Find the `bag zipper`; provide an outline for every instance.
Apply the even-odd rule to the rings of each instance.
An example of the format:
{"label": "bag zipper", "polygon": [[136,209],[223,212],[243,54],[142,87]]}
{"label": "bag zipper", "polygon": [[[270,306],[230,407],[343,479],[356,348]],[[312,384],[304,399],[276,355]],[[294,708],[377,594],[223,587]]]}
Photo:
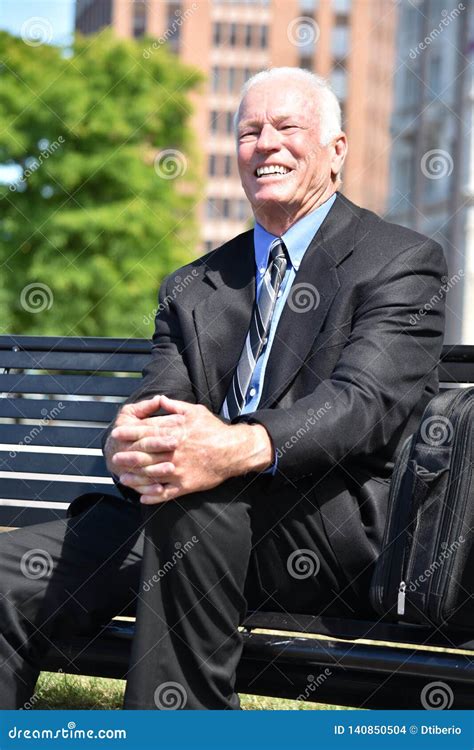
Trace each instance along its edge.
{"label": "bag zipper", "polygon": [[[411,571],[413,567],[416,554],[416,541],[420,523],[419,510],[417,508],[417,515],[415,523],[416,524],[412,535],[412,542],[410,551],[407,562],[403,561],[402,572],[403,579],[399,583],[397,602],[397,615],[404,615],[405,611],[406,591],[406,581],[410,579]],[[459,401],[466,395],[463,393],[454,399],[448,412],[447,420],[451,417],[457,407]],[[445,519],[447,514],[444,513],[441,527],[444,531]],[[461,413],[460,420],[466,407],[465,406]],[[449,472],[453,468],[449,466]]]}
{"label": "bag zipper", "polygon": [[[392,475],[392,479],[390,487],[387,514],[389,521],[385,528],[382,546],[382,555],[392,535],[392,527],[398,519],[396,518],[396,514],[393,512],[402,479],[405,473],[410,453],[412,443],[414,436],[413,434],[406,438],[401,449],[397,466]],[[383,595],[385,575],[385,571],[387,567],[391,569],[395,545],[395,540],[398,536],[399,530],[397,526],[388,560],[384,566],[378,565],[375,572],[373,584],[371,588],[375,593],[374,600],[383,608]]]}

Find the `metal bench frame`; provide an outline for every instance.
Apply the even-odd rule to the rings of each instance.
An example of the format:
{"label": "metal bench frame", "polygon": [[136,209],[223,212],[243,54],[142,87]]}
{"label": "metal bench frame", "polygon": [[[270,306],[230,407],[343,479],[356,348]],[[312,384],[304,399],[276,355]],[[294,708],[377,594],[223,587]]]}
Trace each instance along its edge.
{"label": "metal bench frame", "polygon": [[[97,491],[120,495],[107,471],[101,451],[101,437],[123,400],[137,386],[137,379],[150,355],[151,343],[142,339],[0,336],[0,491],[0,526],[17,527],[66,517],[67,504],[81,493]],[[365,621],[303,615],[259,612],[250,614],[243,624],[244,650],[238,672],[238,690],[242,692],[375,709],[422,708],[421,693],[428,683],[442,681],[453,693],[452,709],[474,707],[474,633],[379,621]],[[134,623],[123,617],[105,625],[99,632],[53,643],[42,668],[91,675],[126,678]],[[474,346],[445,346],[439,368],[440,380],[446,388],[474,382]]]}

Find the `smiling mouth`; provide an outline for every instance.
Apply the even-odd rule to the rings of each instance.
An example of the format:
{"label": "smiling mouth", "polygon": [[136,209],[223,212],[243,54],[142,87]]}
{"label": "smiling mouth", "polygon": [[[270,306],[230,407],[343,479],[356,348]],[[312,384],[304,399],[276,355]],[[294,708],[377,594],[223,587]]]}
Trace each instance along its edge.
{"label": "smiling mouth", "polygon": [[270,175],[272,176],[276,175],[281,176],[285,175],[292,171],[292,170],[282,165],[269,165],[260,167],[255,170],[254,175],[258,178],[265,177]]}

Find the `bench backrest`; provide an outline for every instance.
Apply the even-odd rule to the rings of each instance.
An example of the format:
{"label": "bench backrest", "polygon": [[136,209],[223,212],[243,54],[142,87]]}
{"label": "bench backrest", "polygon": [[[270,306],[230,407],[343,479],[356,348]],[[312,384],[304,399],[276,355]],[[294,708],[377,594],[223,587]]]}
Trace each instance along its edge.
{"label": "bench backrest", "polygon": [[106,468],[101,449],[101,437],[104,430],[114,417],[123,400],[134,390],[151,350],[151,342],[140,339],[28,337],[24,336],[1,336],[0,344],[0,526],[21,526],[65,517],[69,502],[82,492],[101,491],[118,494]]}
{"label": "bench backrest", "polygon": [[[0,336],[0,527],[20,526],[64,518],[70,501],[82,493],[96,491],[118,494],[106,468],[101,449],[101,437],[104,430],[113,419],[120,404],[137,386],[137,379],[151,353],[150,341],[139,339],[44,337],[30,336]],[[439,369],[440,379],[445,387],[474,383],[474,346],[445,346]]]}

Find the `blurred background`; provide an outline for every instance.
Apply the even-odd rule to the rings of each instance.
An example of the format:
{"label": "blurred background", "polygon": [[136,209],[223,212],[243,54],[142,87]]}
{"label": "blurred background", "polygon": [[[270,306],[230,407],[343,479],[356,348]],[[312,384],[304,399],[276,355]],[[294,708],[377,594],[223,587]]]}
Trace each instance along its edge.
{"label": "blurred background", "polygon": [[[474,343],[474,10],[469,0],[200,0],[0,0],[0,240],[2,333],[114,336],[151,336],[159,286],[162,276],[251,226],[252,216],[237,173],[232,123],[242,84],[255,72],[276,65],[302,66],[328,78],[341,102],[349,145],[342,190],[354,202],[437,239],[443,246],[450,269],[438,296],[445,298],[448,312],[446,343]],[[177,288],[188,281],[177,277]]]}

